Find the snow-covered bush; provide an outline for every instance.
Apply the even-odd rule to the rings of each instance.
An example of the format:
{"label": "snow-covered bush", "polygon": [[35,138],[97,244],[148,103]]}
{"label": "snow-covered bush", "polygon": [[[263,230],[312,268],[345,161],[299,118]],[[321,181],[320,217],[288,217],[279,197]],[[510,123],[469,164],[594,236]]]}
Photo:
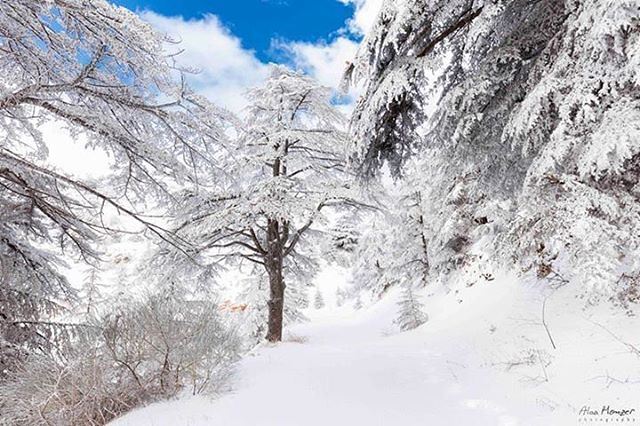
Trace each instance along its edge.
{"label": "snow-covered bush", "polygon": [[624,309],[629,316],[635,316],[637,309],[634,309],[634,305],[636,306],[640,305],[640,273],[633,275],[623,274],[616,284],[615,293],[611,298],[613,303]]}
{"label": "snow-covered bush", "polygon": [[61,425],[102,425],[115,417],[143,404],[185,392],[194,394],[220,390],[226,383],[231,365],[238,355],[240,342],[236,334],[225,326],[218,317],[216,305],[208,301],[191,300],[171,292],[162,292],[128,308],[124,308],[93,322],[82,336],[69,343],[59,356],[31,355],[22,366],[9,374],[7,380],[0,385],[0,424],[10,426],[42,424]]}
{"label": "snow-covered bush", "polygon": [[78,426],[83,425],[103,425],[118,415],[143,404],[148,400],[145,390],[127,375],[124,369],[118,368],[103,350],[90,345],[67,351],[63,360],[57,360],[47,356],[39,355],[31,355],[24,364],[9,375],[10,380],[0,385],[0,425],[7,426],[37,425],[41,424]]}
{"label": "snow-covered bush", "polygon": [[239,337],[227,328],[219,316],[216,304],[207,300],[192,300],[172,290],[168,290],[152,296],[136,306],[113,313],[104,319],[102,326],[102,340],[112,359],[130,372],[135,381],[141,383],[150,395],[169,396],[183,390],[196,394],[219,388],[228,371],[228,367],[237,358],[239,347]]}

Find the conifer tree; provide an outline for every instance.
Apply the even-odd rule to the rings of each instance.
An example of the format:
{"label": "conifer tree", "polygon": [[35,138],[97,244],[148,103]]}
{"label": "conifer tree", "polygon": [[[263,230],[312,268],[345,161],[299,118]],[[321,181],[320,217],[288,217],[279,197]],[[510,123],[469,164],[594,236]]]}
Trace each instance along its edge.
{"label": "conifer tree", "polygon": [[424,324],[428,320],[428,316],[423,312],[424,306],[410,286],[406,284],[403,288],[402,296],[398,304],[399,308],[399,313],[396,322],[401,330],[405,331],[414,329]]}
{"label": "conifer tree", "polygon": [[[254,101],[249,107],[236,146],[229,148],[228,169],[224,171],[226,182],[218,181],[210,191],[201,190],[197,193],[186,193],[180,206],[183,214],[178,233],[200,249],[197,254],[202,263],[232,265],[251,265],[250,275],[268,280],[269,285],[267,304],[267,340],[281,341],[283,320],[297,318],[296,308],[306,304],[303,287],[317,270],[317,262],[304,247],[306,242],[321,234],[316,226],[324,221],[323,213],[330,207],[359,206],[346,171],[344,119],[331,103],[332,92],[308,77],[279,66],[274,66],[270,77],[262,87],[252,90],[248,96]],[[285,295],[291,299],[294,309],[286,310]],[[176,262],[166,262],[168,268],[176,270]]]}
{"label": "conifer tree", "polygon": [[317,309],[321,309],[325,307],[325,303],[322,294],[319,289],[316,289],[316,291],[314,299],[314,308]]}
{"label": "conifer tree", "polygon": [[[353,156],[362,176],[379,175],[385,162],[402,183],[421,193],[432,273],[447,274],[470,259],[469,249],[484,237],[492,238],[497,263],[515,262],[516,269],[539,272],[563,268],[562,275],[583,289],[589,302],[613,295],[623,271],[637,271],[640,248],[638,187],[640,154],[639,88],[640,10],[638,3],[609,0],[561,1],[553,0],[484,2],[468,0],[386,0],[371,32],[367,36],[346,77],[363,83],[365,88],[350,123],[355,144]],[[413,157],[419,168],[408,167]]]}

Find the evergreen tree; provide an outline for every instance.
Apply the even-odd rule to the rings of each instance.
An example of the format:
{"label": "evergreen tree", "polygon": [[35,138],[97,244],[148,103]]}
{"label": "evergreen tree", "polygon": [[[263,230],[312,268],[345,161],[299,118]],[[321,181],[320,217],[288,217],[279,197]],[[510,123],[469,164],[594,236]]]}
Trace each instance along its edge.
{"label": "evergreen tree", "polygon": [[[299,317],[295,310],[286,311],[285,288],[294,308],[306,304],[303,288],[317,270],[317,262],[303,246],[311,239],[320,235],[317,225],[326,221],[323,215],[326,209],[337,206],[358,206],[345,169],[345,147],[344,119],[331,103],[331,90],[302,75],[282,67],[273,67],[271,75],[264,86],[249,92],[253,103],[248,109],[241,134],[235,147],[229,150],[229,168],[210,191],[201,190],[197,193],[186,193],[180,205],[182,220],[178,233],[198,247],[198,258],[205,264],[250,264],[250,274],[269,281],[267,340],[281,341],[283,320]],[[179,261],[165,261],[166,267],[174,271],[180,271]]]}
{"label": "evergreen tree", "polygon": [[582,285],[589,301],[613,294],[622,272],[640,268],[636,259],[640,251],[638,179],[639,152],[638,53],[640,46],[640,11],[637,1],[625,2],[611,0],[561,1],[556,0],[479,2],[468,0],[387,0],[347,74],[350,80],[364,82],[365,89],[353,115],[351,129],[356,142],[354,157],[363,176],[378,175],[383,163],[410,188],[421,193],[431,271],[440,275],[468,262],[472,245],[487,236],[494,240],[494,258],[500,262],[516,262],[519,269],[542,271],[559,268],[575,285]]}
{"label": "evergreen tree", "polygon": [[430,250],[428,238],[429,232],[421,191],[406,185],[395,184],[377,196],[381,207],[360,224],[361,235],[354,251],[354,263],[352,275],[352,291],[368,293],[372,299],[380,298],[392,285],[409,285],[419,288],[427,286],[431,280],[430,271]]}
{"label": "evergreen tree", "polygon": [[336,301],[336,306],[339,307],[343,306],[345,297],[344,291],[341,289],[340,288],[336,289],[335,299]]}
{"label": "evergreen tree", "polygon": [[317,309],[321,309],[325,307],[325,303],[322,294],[319,289],[316,289],[316,291],[314,299],[314,308]]}
{"label": "evergreen tree", "polygon": [[362,309],[363,305],[362,300],[360,295],[358,294],[353,305],[353,309],[358,310]]}
{"label": "evergreen tree", "polygon": [[396,322],[401,330],[405,331],[414,329],[424,324],[428,320],[428,316],[423,311],[424,306],[409,285],[403,287],[403,291],[402,296],[398,304],[399,308],[399,313]]}

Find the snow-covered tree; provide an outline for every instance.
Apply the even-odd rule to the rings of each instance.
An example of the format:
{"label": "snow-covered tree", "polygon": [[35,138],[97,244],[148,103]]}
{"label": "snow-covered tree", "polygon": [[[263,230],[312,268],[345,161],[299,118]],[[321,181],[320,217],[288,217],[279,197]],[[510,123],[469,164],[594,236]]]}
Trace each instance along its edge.
{"label": "snow-covered tree", "polygon": [[350,266],[353,262],[353,257],[360,237],[358,228],[359,222],[359,214],[350,213],[345,215],[340,216],[327,232],[329,236],[322,248],[322,258],[326,261],[345,267]]}
{"label": "snow-covered tree", "polygon": [[[562,26],[566,13],[564,1],[549,0],[533,3],[523,0],[500,2],[479,2],[471,0],[406,0],[400,1],[386,0],[376,23],[364,42],[348,73],[348,79],[365,82],[365,92],[359,102],[353,117],[353,129],[358,147],[356,154],[365,169],[372,171],[385,160],[396,174],[417,143],[430,145],[443,144],[454,146],[459,139],[496,139],[489,129],[504,122],[510,109],[517,100],[535,61],[544,57],[542,51]],[[488,141],[482,145],[472,144],[476,155],[494,145]],[[486,131],[481,130],[479,123],[485,123]]]}
{"label": "snow-covered tree", "polygon": [[268,312],[267,304],[269,296],[269,290],[267,280],[261,278],[249,277],[242,282],[242,288],[239,298],[246,305],[246,309],[242,316],[240,323],[243,336],[248,339],[251,346],[263,340],[267,332]]}
{"label": "snow-covered tree", "polygon": [[[591,296],[611,293],[622,272],[637,269],[638,237],[638,120],[638,50],[640,46],[640,2],[605,0],[568,1],[545,0],[537,2],[522,0],[483,2],[468,0],[387,0],[348,72],[348,79],[364,82],[365,90],[353,115],[351,128],[355,141],[354,157],[363,175],[375,175],[385,161],[395,175],[411,177],[407,184],[422,193],[432,270],[447,271],[451,257],[465,261],[467,250],[483,236],[497,237],[498,260],[513,259],[526,269],[535,267],[540,271],[564,267],[568,276]],[[411,171],[404,166],[413,152],[421,166]]]}
{"label": "snow-covered tree", "polygon": [[356,310],[362,309],[363,305],[362,300],[360,295],[358,294],[355,299],[354,303],[353,304],[353,308]]}
{"label": "snow-covered tree", "polygon": [[[116,231],[102,221],[104,213],[117,212],[127,215],[149,232],[172,243],[177,243],[173,236],[141,213],[137,202],[149,196],[167,197],[168,178],[179,182],[193,181],[192,170],[210,162],[206,148],[220,137],[220,113],[183,85],[173,85],[170,59],[162,56],[162,39],[133,13],[102,0],[88,2],[79,0],[19,0],[0,2],[0,141],[0,276],[0,363],[4,364],[4,353],[46,348],[52,337],[61,333],[54,331],[52,316],[65,308],[76,296],[61,273],[61,253],[91,262],[98,258],[99,252],[93,244],[102,233]],[[85,138],[87,148],[104,150],[114,166],[110,175],[99,184],[88,179],[80,179],[50,166],[47,160],[48,147],[56,141],[40,128],[46,123],[65,127],[73,137]]]}
{"label": "snow-covered tree", "polygon": [[101,281],[100,275],[101,271],[97,268],[93,267],[89,267],[85,273],[85,277],[82,290],[80,297],[82,300],[81,309],[83,310],[83,314],[90,316],[95,314],[98,307],[103,300],[103,291],[104,285]]}
{"label": "snow-covered tree", "polygon": [[365,293],[372,299],[378,299],[396,280],[388,281],[389,276],[386,272],[388,264],[393,257],[387,250],[392,239],[393,227],[381,211],[363,220],[361,224],[363,229],[362,234],[354,251],[353,264],[351,269],[350,286],[343,297],[354,296],[361,298],[361,293]]}
{"label": "snow-covered tree", "polygon": [[424,324],[428,319],[427,314],[423,312],[424,306],[409,284],[404,286],[402,296],[398,304],[399,308],[399,313],[396,322],[401,330],[405,331],[414,329]]}
{"label": "snow-covered tree", "polygon": [[325,307],[325,304],[323,296],[319,289],[316,289],[315,295],[314,298],[314,308],[317,309],[321,309]]}
{"label": "snow-covered tree", "polygon": [[358,226],[361,236],[354,250],[352,274],[352,292],[366,292],[373,300],[379,298],[393,285],[410,285],[421,289],[430,283],[430,250],[428,238],[428,226],[425,222],[425,209],[422,198],[422,193],[411,186],[395,184],[386,189],[379,188],[378,200],[380,207]]}
{"label": "snow-covered tree", "polygon": [[[323,211],[333,206],[355,206],[354,190],[350,188],[345,170],[344,148],[346,143],[343,117],[331,103],[332,93],[311,79],[282,67],[273,67],[270,77],[262,87],[251,91],[248,96],[253,102],[248,108],[237,147],[229,150],[228,167],[225,182],[215,182],[224,188],[185,194],[184,219],[178,229],[181,236],[197,244],[201,261],[228,264],[236,262],[253,265],[252,275],[266,278],[269,283],[267,340],[281,341],[285,302],[285,277],[290,298],[295,291],[302,296],[301,287],[308,283],[316,268],[315,259],[305,255],[305,241],[319,233],[316,226],[324,222]],[[175,264],[169,261],[168,268],[175,268]]]}
{"label": "snow-covered tree", "polygon": [[341,288],[337,288],[336,291],[335,298],[336,302],[336,306],[339,307],[343,306],[346,295],[344,290]]}
{"label": "snow-covered tree", "polygon": [[394,232],[389,250],[392,254],[389,273],[405,285],[410,285],[419,288],[427,286],[429,282],[429,244],[426,237],[427,232],[421,194],[420,190],[415,191],[410,188],[410,193],[400,195],[399,202],[395,204],[392,213],[396,216],[392,225]]}
{"label": "snow-covered tree", "polygon": [[511,115],[501,138],[532,161],[525,176],[514,225],[505,240],[507,247],[515,246],[514,255],[526,259],[526,266],[534,266],[540,272],[546,269],[561,270],[563,275],[584,286],[588,302],[593,302],[618,292],[617,284],[625,273],[635,273],[640,267],[637,261],[640,245],[640,168],[640,110],[638,70],[640,46],[640,2],[587,1],[570,3],[572,14],[565,24],[565,31],[549,54],[552,60],[536,68],[537,79],[529,79],[530,89],[518,107]]}

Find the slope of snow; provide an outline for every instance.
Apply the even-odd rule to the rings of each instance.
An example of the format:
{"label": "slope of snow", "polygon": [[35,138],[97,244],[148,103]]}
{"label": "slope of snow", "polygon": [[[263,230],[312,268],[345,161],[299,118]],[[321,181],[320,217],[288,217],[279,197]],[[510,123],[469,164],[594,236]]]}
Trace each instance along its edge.
{"label": "slope of snow", "polygon": [[[557,347],[553,349],[540,319],[542,298],[548,295],[536,284],[525,285],[509,275],[469,281],[470,276],[459,277],[460,288],[443,288],[423,295],[431,321],[416,330],[400,334],[394,324],[398,291],[392,291],[380,302],[360,311],[334,307],[309,312],[310,322],[287,329],[287,343],[260,346],[239,363],[232,391],[215,400],[200,396],[159,403],[133,412],[114,422],[113,426],[193,426],[216,425],[232,426],[367,425],[575,425],[582,406],[600,407],[603,403],[619,408],[640,408],[640,385],[629,380],[624,385],[607,379],[608,375],[623,381],[630,376],[640,378],[640,358],[611,334],[612,326],[618,339],[630,342],[637,338],[638,323],[636,319],[619,318],[607,311],[600,313],[575,312],[569,307],[577,305],[573,295],[561,289],[547,299],[545,320]],[[325,291],[341,277],[324,274]],[[597,322],[606,319],[613,324]]]}

